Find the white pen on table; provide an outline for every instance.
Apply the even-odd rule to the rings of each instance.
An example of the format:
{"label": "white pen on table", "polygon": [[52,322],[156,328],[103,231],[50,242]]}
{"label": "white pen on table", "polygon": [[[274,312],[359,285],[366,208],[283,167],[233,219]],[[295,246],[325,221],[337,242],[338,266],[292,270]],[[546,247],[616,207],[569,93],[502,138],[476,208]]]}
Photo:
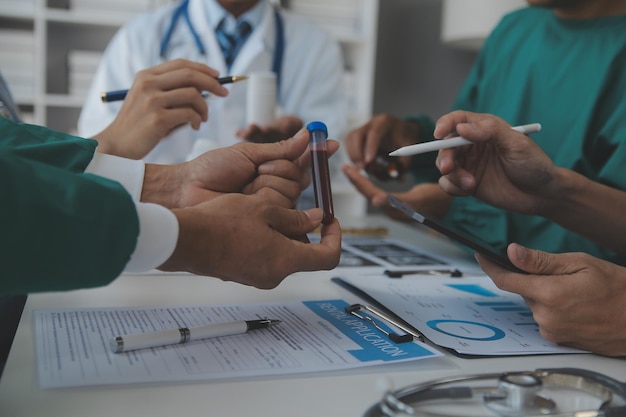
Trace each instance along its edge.
{"label": "white pen on table", "polygon": [[119,353],[134,350],[174,344],[181,344],[203,339],[234,335],[245,333],[252,330],[263,329],[280,323],[280,320],[263,318],[264,319],[212,324],[211,325],[188,328],[184,327],[175,329],[126,335],[114,337],[110,342],[111,350],[115,353]]}
{"label": "white pen on table", "polygon": [[[471,144],[474,142],[472,142],[460,136],[451,138],[431,141],[403,147],[389,153],[389,156],[408,156],[455,147]],[[541,129],[541,124],[537,123],[530,124],[512,127],[512,129],[527,135],[528,134],[539,132]]]}

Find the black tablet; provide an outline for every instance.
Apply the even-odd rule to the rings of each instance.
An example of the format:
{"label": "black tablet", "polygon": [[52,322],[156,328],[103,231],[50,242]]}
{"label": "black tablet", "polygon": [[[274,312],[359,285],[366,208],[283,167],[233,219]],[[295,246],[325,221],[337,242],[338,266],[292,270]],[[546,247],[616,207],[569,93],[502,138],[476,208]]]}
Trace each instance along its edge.
{"label": "black tablet", "polygon": [[505,253],[499,253],[487,243],[480,241],[475,237],[471,237],[460,232],[453,231],[435,219],[427,217],[417,212],[412,208],[400,200],[388,194],[387,199],[393,207],[401,211],[416,221],[456,241],[479,253],[495,263],[511,271],[519,273],[526,273],[511,263]]}

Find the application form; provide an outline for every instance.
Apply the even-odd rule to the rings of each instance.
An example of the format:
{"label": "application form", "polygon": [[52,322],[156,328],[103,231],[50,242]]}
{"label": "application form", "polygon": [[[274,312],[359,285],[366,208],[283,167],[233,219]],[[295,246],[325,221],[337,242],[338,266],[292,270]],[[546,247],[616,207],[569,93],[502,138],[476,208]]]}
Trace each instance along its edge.
{"label": "application form", "polygon": [[[344,308],[350,304],[343,300],[318,300],[312,301],[241,305],[192,306],[137,308],[102,308],[35,311],[35,337],[40,387],[45,388],[115,384],[207,380],[294,374],[347,369],[443,356],[440,352],[420,342],[395,344],[371,324],[345,312]],[[194,342],[156,347],[120,353],[111,353],[110,340],[116,336],[186,327],[194,327],[241,320],[254,320],[263,318],[280,319],[281,323],[271,327],[241,334],[200,340]]]}

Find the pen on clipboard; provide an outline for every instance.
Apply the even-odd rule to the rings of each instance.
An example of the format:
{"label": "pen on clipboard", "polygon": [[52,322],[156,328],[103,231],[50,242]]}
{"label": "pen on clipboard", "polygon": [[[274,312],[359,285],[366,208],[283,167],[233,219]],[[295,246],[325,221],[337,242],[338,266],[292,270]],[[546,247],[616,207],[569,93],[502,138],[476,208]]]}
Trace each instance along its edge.
{"label": "pen on clipboard", "polygon": [[[455,147],[471,144],[474,142],[472,142],[460,136],[451,138],[431,141],[403,147],[389,153],[389,156],[409,156]],[[541,130],[541,124],[537,123],[523,125],[512,127],[512,129],[527,135],[527,134],[536,133]]]}
{"label": "pen on clipboard", "polygon": [[[119,90],[101,93],[101,99],[104,103],[124,100],[129,90],[125,89],[126,90]],[[249,77],[246,76],[227,76],[225,77],[217,78],[218,83],[222,84],[227,84],[245,80]],[[203,97],[208,97],[209,93],[203,91]]]}
{"label": "pen on clipboard", "polygon": [[240,321],[188,328],[182,328],[152,332],[133,334],[122,336],[117,336],[111,339],[110,346],[113,353],[119,353],[134,350],[161,346],[175,344],[181,344],[203,339],[241,334],[253,330],[264,329],[280,323],[280,320],[263,318],[259,320]]}

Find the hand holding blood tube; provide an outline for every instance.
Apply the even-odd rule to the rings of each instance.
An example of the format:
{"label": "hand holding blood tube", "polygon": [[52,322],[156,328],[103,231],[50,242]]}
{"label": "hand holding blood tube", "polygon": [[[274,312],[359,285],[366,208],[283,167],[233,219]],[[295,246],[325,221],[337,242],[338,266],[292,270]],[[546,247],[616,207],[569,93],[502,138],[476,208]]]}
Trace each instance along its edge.
{"label": "hand holding blood tube", "polygon": [[323,215],[322,224],[329,224],[333,221],[334,217],[328,159],[328,154],[326,141],[328,133],[326,125],[318,120],[307,124],[307,129],[310,134],[310,142],[309,146],[311,158],[312,176],[316,206],[323,209]]}

